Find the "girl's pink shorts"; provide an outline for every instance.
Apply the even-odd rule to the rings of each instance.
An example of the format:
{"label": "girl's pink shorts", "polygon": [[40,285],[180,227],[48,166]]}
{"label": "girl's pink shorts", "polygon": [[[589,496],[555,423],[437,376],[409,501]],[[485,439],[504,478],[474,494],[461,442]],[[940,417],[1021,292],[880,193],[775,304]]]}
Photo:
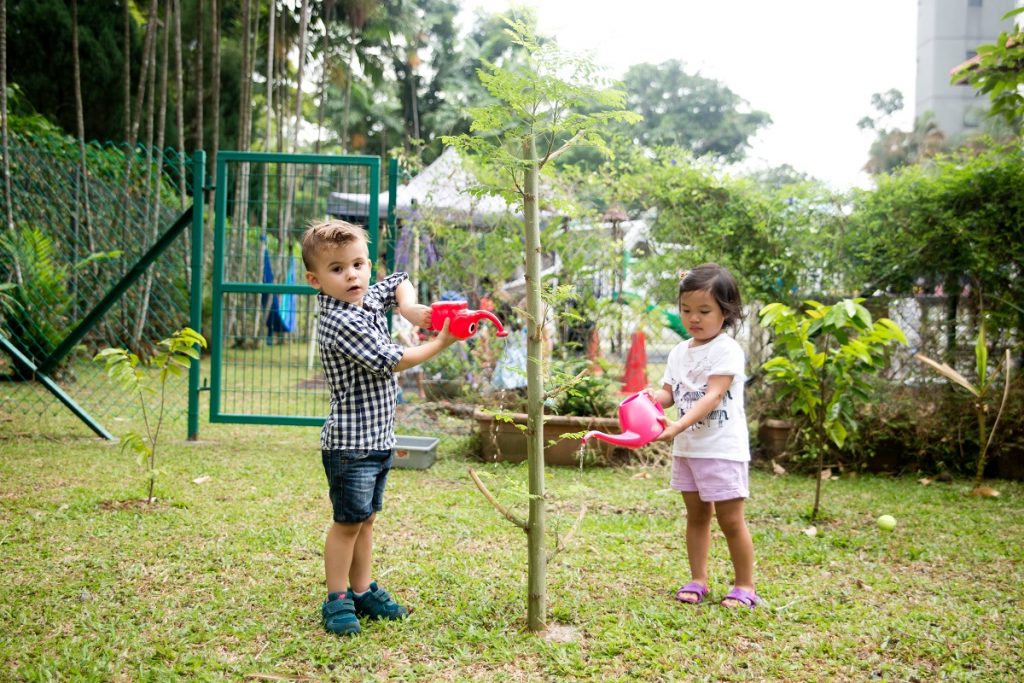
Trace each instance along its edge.
{"label": "girl's pink shorts", "polygon": [[705,502],[723,501],[749,497],[748,469],[750,463],[714,458],[694,458],[675,456],[672,459],[672,469],[671,488],[683,492],[698,492],[700,499]]}

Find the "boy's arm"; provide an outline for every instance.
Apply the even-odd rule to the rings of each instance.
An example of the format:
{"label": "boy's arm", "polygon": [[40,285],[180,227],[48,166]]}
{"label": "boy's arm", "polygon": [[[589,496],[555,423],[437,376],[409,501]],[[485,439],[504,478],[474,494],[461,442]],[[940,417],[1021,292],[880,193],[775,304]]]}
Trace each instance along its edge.
{"label": "boy's arm", "polygon": [[[666,420],[666,428],[656,440],[672,440],[677,435],[706,417],[723,399],[731,386],[733,378],[731,375],[713,375],[708,378],[707,390],[704,396],[694,403],[690,410],[677,421]],[[657,394],[664,390],[658,390]]]}
{"label": "boy's arm", "polygon": [[431,329],[431,311],[430,307],[418,304],[416,290],[409,280],[403,280],[396,289],[395,293],[396,303],[400,314],[407,320],[415,326],[427,329]]}
{"label": "boy's arm", "polygon": [[418,346],[406,348],[400,360],[393,368],[393,372],[400,372],[420,364],[433,357],[459,340],[448,332],[450,319],[446,319],[438,336]]}

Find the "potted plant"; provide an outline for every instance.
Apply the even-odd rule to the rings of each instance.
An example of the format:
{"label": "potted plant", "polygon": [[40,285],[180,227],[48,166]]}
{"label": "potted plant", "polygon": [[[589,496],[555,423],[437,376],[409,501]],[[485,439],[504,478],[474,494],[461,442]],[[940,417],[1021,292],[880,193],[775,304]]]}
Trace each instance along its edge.
{"label": "potted plant", "polygon": [[[604,373],[596,375],[590,371],[588,360],[555,361],[552,365],[545,404],[550,412],[544,416],[543,431],[545,464],[575,466],[584,455],[607,461],[612,460],[619,448],[607,442],[592,440],[582,449],[580,438],[589,430],[617,432],[619,427],[615,412],[619,399],[614,382]],[[480,432],[481,458],[489,462],[521,462],[527,459],[526,413],[501,410],[477,409],[473,414]]]}

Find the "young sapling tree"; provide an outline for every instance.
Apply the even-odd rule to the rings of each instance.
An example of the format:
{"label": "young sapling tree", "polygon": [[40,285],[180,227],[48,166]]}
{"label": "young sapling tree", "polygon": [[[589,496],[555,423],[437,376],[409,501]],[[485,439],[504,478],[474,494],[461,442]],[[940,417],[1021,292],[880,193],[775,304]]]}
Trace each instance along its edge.
{"label": "young sapling tree", "polygon": [[469,109],[472,120],[470,134],[444,138],[445,143],[476,157],[507,183],[485,187],[481,191],[497,194],[522,208],[525,249],[526,281],[527,359],[529,520],[522,525],[528,536],[528,629],[535,632],[546,630],[544,471],[543,438],[544,400],[542,344],[543,315],[541,292],[540,176],[549,163],[575,145],[587,144],[606,151],[601,131],[614,122],[637,122],[641,117],[623,109],[625,93],[604,87],[591,60],[562,53],[553,42],[540,40],[532,27],[520,21],[507,20],[509,37],[522,51],[523,60],[501,65],[485,61],[477,76],[494,100],[493,104]]}
{"label": "young sapling tree", "polygon": [[[206,348],[207,342],[202,335],[188,326],[169,337],[160,341],[157,346],[158,350],[148,361],[141,361],[137,355],[123,348],[106,348],[97,353],[93,360],[103,364],[110,379],[127,394],[137,397],[141,408],[144,429],[143,433],[131,431],[124,435],[122,442],[122,450],[130,450],[136,454],[139,465],[146,468],[148,482],[147,503],[153,503],[155,480],[159,473],[156,464],[157,448],[164,416],[167,380],[170,375],[182,376],[187,373],[192,361],[200,358],[200,352],[196,347]],[[153,379],[145,368],[157,369],[156,379],[159,386],[159,394],[155,416],[149,408],[146,399],[157,391],[152,385]]]}

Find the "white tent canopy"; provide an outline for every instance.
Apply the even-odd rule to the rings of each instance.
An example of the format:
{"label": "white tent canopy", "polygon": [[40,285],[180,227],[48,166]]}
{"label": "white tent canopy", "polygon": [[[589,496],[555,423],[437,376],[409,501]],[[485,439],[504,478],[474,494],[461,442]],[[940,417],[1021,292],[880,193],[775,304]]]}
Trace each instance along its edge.
{"label": "white tent canopy", "polygon": [[[500,217],[521,215],[499,196],[474,196],[469,190],[479,185],[473,173],[466,169],[458,152],[449,146],[434,162],[424,169],[407,184],[398,186],[396,196],[396,213],[400,216],[409,218],[424,210],[442,214],[459,222],[475,225],[491,225]],[[332,192],[328,198],[328,213],[337,216],[366,216],[368,212],[368,194]],[[388,203],[388,192],[383,192],[379,199],[380,214],[383,218]]]}

